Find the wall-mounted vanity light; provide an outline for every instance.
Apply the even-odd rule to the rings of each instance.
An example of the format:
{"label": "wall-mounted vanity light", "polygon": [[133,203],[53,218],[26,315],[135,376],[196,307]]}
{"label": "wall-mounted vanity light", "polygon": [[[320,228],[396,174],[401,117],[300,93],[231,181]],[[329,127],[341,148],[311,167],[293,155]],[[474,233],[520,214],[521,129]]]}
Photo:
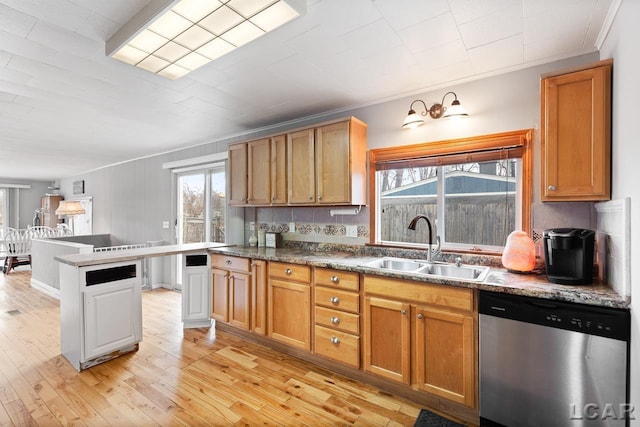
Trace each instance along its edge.
{"label": "wall-mounted vanity light", "polygon": [[[425,117],[427,114],[433,119],[453,117],[463,117],[468,116],[468,114],[457,98],[457,95],[453,92],[446,92],[443,97],[441,103],[435,103],[428,109],[425,102],[419,99],[412,101],[408,115],[402,124],[402,128],[413,129],[420,126],[424,123],[424,119],[413,109],[414,104],[417,102],[422,104],[425,111],[420,114]],[[444,101],[447,95],[453,95],[454,99],[449,107],[444,107]]]}

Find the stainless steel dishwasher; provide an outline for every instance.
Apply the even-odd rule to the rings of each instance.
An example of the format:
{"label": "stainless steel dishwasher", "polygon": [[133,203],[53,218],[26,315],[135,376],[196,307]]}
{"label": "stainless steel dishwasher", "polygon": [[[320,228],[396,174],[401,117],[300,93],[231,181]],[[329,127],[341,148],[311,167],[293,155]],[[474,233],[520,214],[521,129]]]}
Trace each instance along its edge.
{"label": "stainless steel dishwasher", "polygon": [[480,426],[546,426],[626,426],[634,414],[628,398],[630,315],[628,310],[601,307],[481,291],[479,295],[479,370]]}

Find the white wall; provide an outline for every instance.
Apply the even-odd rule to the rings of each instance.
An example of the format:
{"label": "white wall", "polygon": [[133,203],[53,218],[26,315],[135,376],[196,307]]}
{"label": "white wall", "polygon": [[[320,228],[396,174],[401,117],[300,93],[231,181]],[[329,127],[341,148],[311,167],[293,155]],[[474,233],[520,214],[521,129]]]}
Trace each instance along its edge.
{"label": "white wall", "polygon": [[[631,260],[637,260],[640,249],[640,226],[634,219],[639,219],[640,185],[640,170],[638,163],[640,156],[640,146],[637,135],[638,103],[640,96],[640,80],[637,73],[640,68],[640,45],[637,41],[637,26],[640,19],[640,3],[636,0],[623,0],[610,32],[601,49],[601,57],[614,59],[613,72],[613,116],[612,185],[612,199],[619,199],[627,197],[631,199]],[[640,426],[640,315],[640,262],[631,262],[632,326],[631,349],[631,403],[635,405],[635,418],[630,425]]]}

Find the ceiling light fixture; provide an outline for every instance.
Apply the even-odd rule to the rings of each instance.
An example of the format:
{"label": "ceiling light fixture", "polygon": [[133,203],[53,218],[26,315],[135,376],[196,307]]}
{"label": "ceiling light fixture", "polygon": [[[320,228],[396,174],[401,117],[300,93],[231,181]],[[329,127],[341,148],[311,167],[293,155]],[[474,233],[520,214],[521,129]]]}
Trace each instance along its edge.
{"label": "ceiling light fixture", "polygon": [[[457,95],[453,92],[446,92],[443,97],[441,103],[435,103],[429,108],[427,108],[426,103],[419,99],[412,101],[409,112],[402,125],[402,128],[413,129],[424,124],[424,119],[417,114],[413,107],[416,102],[422,103],[425,111],[420,114],[424,116],[428,115],[433,119],[453,117],[466,117],[468,114],[457,98]],[[445,97],[450,94],[453,95],[454,99],[449,107],[444,107],[444,103]]]}
{"label": "ceiling light fixture", "polygon": [[220,57],[305,13],[306,9],[306,0],[175,0],[168,2],[152,1],[108,40],[105,46],[106,55],[169,79],[176,79]]}

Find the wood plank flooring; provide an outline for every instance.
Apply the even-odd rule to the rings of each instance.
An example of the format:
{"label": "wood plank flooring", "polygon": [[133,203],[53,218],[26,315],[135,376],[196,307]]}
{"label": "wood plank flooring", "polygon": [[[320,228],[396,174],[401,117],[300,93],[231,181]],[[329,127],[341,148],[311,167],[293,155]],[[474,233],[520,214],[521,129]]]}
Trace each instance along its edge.
{"label": "wood plank flooring", "polygon": [[180,320],[180,294],[162,289],[143,292],[143,314],[144,338],[138,351],[78,373],[60,353],[59,301],[30,287],[30,269],[21,267],[7,275],[0,274],[0,426],[59,425],[94,426],[207,426],[230,425],[330,426],[339,425],[386,426],[412,426],[421,408],[418,404],[388,394],[374,387],[351,380],[297,359],[213,329],[183,329]]}

